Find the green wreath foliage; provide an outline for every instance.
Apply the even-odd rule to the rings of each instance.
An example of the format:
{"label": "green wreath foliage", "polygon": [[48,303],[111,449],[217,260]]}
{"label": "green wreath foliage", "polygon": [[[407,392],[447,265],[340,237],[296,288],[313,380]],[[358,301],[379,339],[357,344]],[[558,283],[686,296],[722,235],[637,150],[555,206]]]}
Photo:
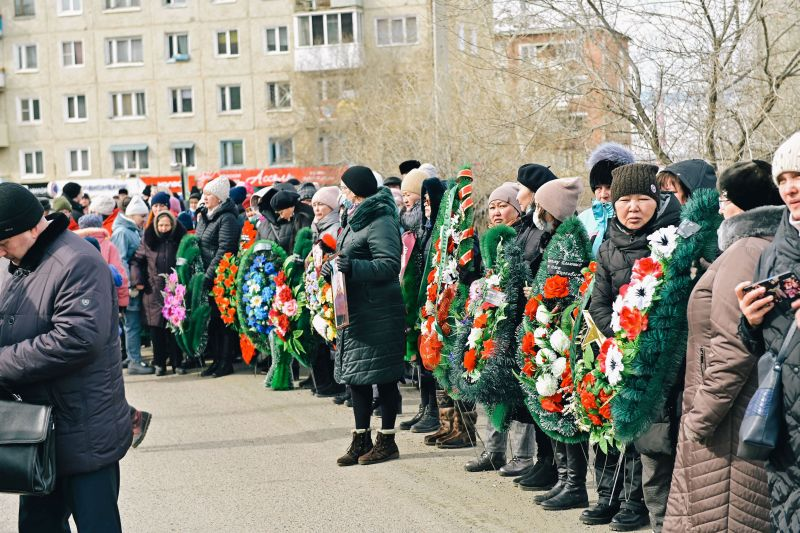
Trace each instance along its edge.
{"label": "green wreath foliage", "polygon": [[[286,341],[292,343],[290,354],[302,365],[308,369],[312,366],[316,355],[315,344],[315,334],[312,330],[310,312],[308,308],[305,292],[304,273],[304,258],[309,255],[312,245],[312,234],[310,228],[303,228],[298,233],[295,239],[295,244],[292,255],[286,258],[283,265],[283,270],[286,276],[287,284],[291,289],[295,298],[298,302],[299,316],[293,327],[292,338]],[[274,340],[280,349],[286,350],[287,346],[284,342],[277,338]]]}
{"label": "green wreath foliage", "polygon": [[201,358],[206,347],[208,339],[208,326],[211,310],[208,298],[209,294],[203,289],[205,272],[200,254],[199,242],[196,236],[192,234],[187,234],[182,238],[178,248],[176,270],[179,282],[187,288],[184,302],[186,309],[186,318],[183,323],[183,333],[176,333],[175,336],[177,345],[188,358]]}

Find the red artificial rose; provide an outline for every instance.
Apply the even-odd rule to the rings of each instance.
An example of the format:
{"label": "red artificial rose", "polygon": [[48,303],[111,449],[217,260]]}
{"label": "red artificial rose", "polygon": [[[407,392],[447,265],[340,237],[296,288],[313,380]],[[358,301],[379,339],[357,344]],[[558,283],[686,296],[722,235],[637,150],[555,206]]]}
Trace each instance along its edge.
{"label": "red artificial rose", "polygon": [[283,331],[287,331],[289,327],[289,320],[287,316],[285,315],[280,315],[278,318],[278,322],[279,328]]}
{"label": "red artificial rose", "polygon": [[562,403],[563,399],[562,394],[558,393],[552,396],[541,398],[541,404],[543,409],[549,412],[555,412],[559,413],[563,412],[563,407]]}
{"label": "red artificial rose", "polygon": [[285,282],[286,277],[284,272],[280,271],[278,275],[275,278],[275,283],[279,285]]}
{"label": "red artificial rose", "polygon": [[582,297],[585,294],[588,289],[590,285],[590,282],[591,281],[587,280],[582,283],[582,284],[579,289],[579,292]]}
{"label": "red artificial rose", "polygon": [[433,302],[435,302],[437,294],[437,287],[434,285],[429,285],[427,289],[427,300]]}
{"label": "red artificial rose", "polygon": [[663,270],[660,263],[651,257],[646,257],[636,261],[633,270],[633,277],[637,279],[642,279],[646,276],[650,275],[658,279],[663,276]]}
{"label": "red artificial rose", "polygon": [[497,306],[487,301],[481,305],[481,309],[485,311],[486,311]]}
{"label": "red artificial rose", "polygon": [[620,326],[626,333],[627,339],[631,341],[635,340],[641,332],[647,329],[648,320],[646,315],[642,315],[639,309],[632,309],[628,307],[624,307],[620,314]]}
{"label": "red artificial rose", "polygon": [[569,294],[569,278],[556,275],[546,279],[543,292],[544,297],[548,299],[561,298],[566,298]]}
{"label": "red artificial rose", "polygon": [[601,418],[596,415],[592,414],[588,414],[588,416],[592,423],[597,426],[602,426],[603,424]]}
{"label": "red artificial rose", "polygon": [[525,333],[522,340],[522,352],[528,355],[534,356],[536,352],[535,338],[533,332],[529,332],[531,331]]}
{"label": "red artificial rose", "polygon": [[595,384],[595,377],[593,374],[589,373],[590,374],[586,374],[582,380],[582,384],[584,388],[587,388]]}
{"label": "red artificial rose", "polygon": [[529,377],[532,377],[535,371],[535,366],[530,358],[526,358],[525,363],[521,371]]}
{"label": "red artificial rose", "polygon": [[485,327],[487,323],[488,317],[485,313],[482,313],[475,318],[473,325],[476,328],[483,328]]}
{"label": "red artificial rose", "polygon": [[423,364],[427,370],[432,370],[437,367],[441,359],[442,342],[439,340],[438,336],[435,332],[428,336],[420,336],[419,349]]}
{"label": "red artificial rose", "polygon": [[427,280],[428,284],[430,284],[434,283],[436,274],[436,269],[434,268],[429,272]]}
{"label": "red artificial rose", "polygon": [[611,418],[611,406],[610,401],[612,396],[601,389],[599,396],[601,405],[599,409],[599,414],[609,421]]}
{"label": "red artificial rose", "polygon": [[488,358],[492,356],[495,348],[495,341],[491,339],[487,339],[483,344],[483,351],[482,358],[484,359]]}
{"label": "red artificial rose", "polygon": [[464,357],[463,364],[466,370],[470,372],[474,371],[477,361],[476,353],[474,349],[471,349],[465,352]]}
{"label": "red artificial rose", "polygon": [[280,290],[279,295],[280,300],[284,301],[284,302],[288,301],[292,299],[292,295],[291,290],[289,287],[284,285]]}
{"label": "red artificial rose", "polygon": [[566,367],[561,376],[562,380],[560,386],[561,389],[570,390],[573,388],[573,384],[571,370],[570,365],[568,360]]}
{"label": "red artificial rose", "polygon": [[581,403],[586,410],[589,411],[597,408],[596,397],[591,393],[587,391],[582,391],[580,394]]}
{"label": "red artificial rose", "polygon": [[537,297],[529,299],[525,307],[524,314],[531,320],[535,320],[535,316],[538,309],[540,303]]}

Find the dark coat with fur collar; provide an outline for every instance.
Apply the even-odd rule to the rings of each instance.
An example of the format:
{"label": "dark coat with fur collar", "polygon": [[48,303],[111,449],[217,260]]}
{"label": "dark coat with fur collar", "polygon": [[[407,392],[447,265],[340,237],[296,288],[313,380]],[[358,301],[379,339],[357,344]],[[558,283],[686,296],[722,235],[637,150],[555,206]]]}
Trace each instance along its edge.
{"label": "dark coat with fur collar", "polygon": [[165,287],[166,281],[163,275],[168,275],[176,265],[177,259],[177,253],[181,240],[186,234],[186,230],[181,223],[176,223],[174,228],[170,235],[162,237],[158,236],[155,231],[155,223],[151,223],[145,230],[143,239],[137,251],[130,260],[131,286],[144,285],[142,301],[145,325],[153,327],[166,327],[166,322],[162,315],[163,303],[163,297],[162,292]]}
{"label": "dark coat with fur collar", "polygon": [[126,454],[131,442],[131,421],[122,378],[117,297],[110,270],[102,257],[93,246],[67,229],[69,221],[62,213],[49,216],[51,223],[39,237],[18,268],[11,264],[0,302],[0,382],[31,403],[50,404],[54,406],[58,476],[93,472],[117,462]]}
{"label": "dark coat with fur collar", "polygon": [[396,205],[389,189],[381,188],[376,194],[364,200],[349,218],[348,225],[341,233],[337,242],[337,249],[341,255],[351,259],[352,269],[346,280],[350,325],[340,330],[336,356],[335,377],[338,382],[356,385],[380,384],[398,381],[403,376],[405,346],[403,301],[399,281],[400,263],[402,248]]}

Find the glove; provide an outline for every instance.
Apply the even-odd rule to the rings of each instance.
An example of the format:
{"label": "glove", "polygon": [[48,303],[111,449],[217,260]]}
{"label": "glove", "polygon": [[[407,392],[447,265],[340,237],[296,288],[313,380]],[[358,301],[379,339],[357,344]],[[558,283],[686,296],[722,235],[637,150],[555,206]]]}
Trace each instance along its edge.
{"label": "glove", "polygon": [[350,274],[352,270],[352,265],[351,261],[348,257],[344,256],[339,256],[336,260],[339,271],[346,275]]}
{"label": "glove", "polygon": [[332,266],[330,262],[331,261],[326,261],[322,266],[320,270],[320,275],[329,282],[330,282],[332,274]]}

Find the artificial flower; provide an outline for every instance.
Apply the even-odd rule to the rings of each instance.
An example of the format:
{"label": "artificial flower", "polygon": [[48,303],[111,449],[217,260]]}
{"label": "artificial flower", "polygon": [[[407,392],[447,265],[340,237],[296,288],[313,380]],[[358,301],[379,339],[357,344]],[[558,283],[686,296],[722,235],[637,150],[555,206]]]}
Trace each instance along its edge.
{"label": "artificial flower", "polygon": [[677,246],[678,240],[677,226],[668,226],[652,233],[648,238],[653,256],[657,260],[669,259]]}
{"label": "artificial flower", "polygon": [[557,352],[561,354],[566,353],[569,349],[571,343],[570,340],[564,332],[560,328],[556,328],[550,336],[550,346]]}
{"label": "artificial flower", "polygon": [[555,275],[548,278],[545,282],[543,290],[543,294],[546,299],[566,298],[569,294],[569,279],[565,277],[557,275]]}
{"label": "artificial flower", "polygon": [[639,308],[634,308],[624,307],[620,315],[620,325],[626,336],[629,341],[633,341],[640,335],[642,331],[646,330],[648,322],[647,315],[642,313]]}
{"label": "artificial flower", "polygon": [[567,367],[567,359],[564,357],[560,357],[553,361],[551,367],[551,372],[554,377],[560,379],[563,373]]}
{"label": "artificial flower", "polygon": [[553,314],[543,305],[539,305],[539,306],[536,312],[536,321],[542,324],[549,324],[553,318]]}
{"label": "artificial flower", "polygon": [[549,374],[541,374],[536,381],[536,389],[540,396],[546,397],[551,396],[557,392],[559,382],[556,378]]}

